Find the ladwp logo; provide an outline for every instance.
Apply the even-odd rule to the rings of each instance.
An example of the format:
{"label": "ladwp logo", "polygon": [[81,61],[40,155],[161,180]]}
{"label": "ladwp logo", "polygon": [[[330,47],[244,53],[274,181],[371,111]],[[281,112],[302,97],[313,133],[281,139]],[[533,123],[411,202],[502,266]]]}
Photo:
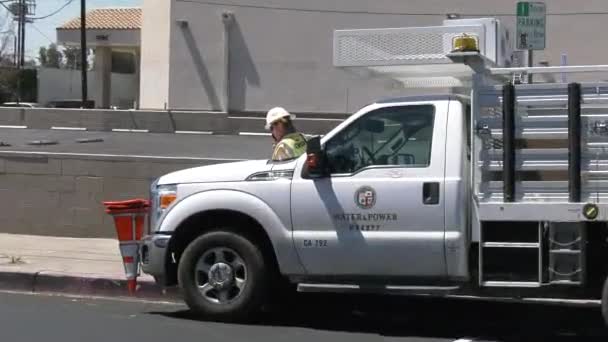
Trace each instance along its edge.
{"label": "ladwp logo", "polygon": [[371,209],[375,205],[376,199],[376,194],[374,189],[368,186],[364,186],[360,188],[355,192],[355,201],[358,206],[363,209]]}

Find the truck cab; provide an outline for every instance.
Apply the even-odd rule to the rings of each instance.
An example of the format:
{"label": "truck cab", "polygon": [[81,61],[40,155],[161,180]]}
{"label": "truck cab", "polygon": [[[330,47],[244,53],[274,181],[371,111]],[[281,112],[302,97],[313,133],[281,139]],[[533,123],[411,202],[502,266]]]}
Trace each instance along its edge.
{"label": "truck cab", "polygon": [[[387,99],[364,108],[321,140],[320,147],[322,158],[316,170],[310,171],[305,157],[295,163],[291,187],[291,224],[294,245],[304,269],[311,278],[341,278],[348,283],[359,277],[387,281],[393,278],[407,283],[407,278],[429,282],[466,277],[466,269],[457,263],[453,253],[465,252],[464,244],[466,225],[464,213],[452,207],[451,203],[463,203],[466,192],[465,166],[467,162],[466,126],[465,119],[466,99],[451,95]],[[272,169],[281,169],[282,165],[275,165]]]}

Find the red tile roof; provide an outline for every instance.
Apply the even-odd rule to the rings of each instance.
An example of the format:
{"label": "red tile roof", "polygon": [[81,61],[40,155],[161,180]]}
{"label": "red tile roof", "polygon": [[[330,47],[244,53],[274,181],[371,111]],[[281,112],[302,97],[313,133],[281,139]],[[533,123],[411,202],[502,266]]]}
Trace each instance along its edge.
{"label": "red tile roof", "polygon": [[[141,28],[141,8],[103,8],[99,9],[94,9],[86,13],[86,29],[102,29],[125,30],[136,30]],[[59,29],[69,30],[80,29],[80,16],[67,22],[58,28]]]}

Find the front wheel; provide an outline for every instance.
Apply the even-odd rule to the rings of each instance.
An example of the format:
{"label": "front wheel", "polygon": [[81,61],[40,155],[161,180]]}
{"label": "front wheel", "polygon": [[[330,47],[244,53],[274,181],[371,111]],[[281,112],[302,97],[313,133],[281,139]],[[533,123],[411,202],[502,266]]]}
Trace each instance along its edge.
{"label": "front wheel", "polygon": [[268,286],[268,274],[262,253],[256,245],[246,238],[235,233],[223,231],[205,233],[191,242],[184,252],[179,262],[178,273],[179,284],[183,292],[185,302],[192,311],[212,320],[229,321],[235,321],[247,319],[259,309],[266,299]]}

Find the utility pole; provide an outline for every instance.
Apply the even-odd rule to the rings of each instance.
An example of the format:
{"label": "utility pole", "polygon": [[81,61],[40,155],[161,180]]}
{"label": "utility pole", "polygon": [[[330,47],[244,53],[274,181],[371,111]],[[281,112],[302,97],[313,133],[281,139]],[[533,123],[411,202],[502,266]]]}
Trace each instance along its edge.
{"label": "utility pole", "polygon": [[17,22],[17,27],[15,33],[14,42],[15,46],[14,55],[14,63],[15,67],[18,67],[19,63],[19,59],[21,46],[21,42],[20,38],[21,32],[20,27],[21,29],[20,20],[20,16],[18,16],[18,13],[13,13],[14,15],[13,20]]}
{"label": "utility pole", "polygon": [[12,9],[14,18],[17,23],[17,28],[15,58],[15,64],[19,69],[20,64],[21,48],[21,26],[22,18],[21,14],[22,8],[22,0],[19,0],[13,3]]}
{"label": "utility pole", "polygon": [[35,14],[36,0],[13,0],[10,4],[9,10],[12,15],[13,21],[17,21],[17,31],[14,43],[14,64],[17,70],[17,104],[22,100],[22,85],[21,79],[23,74],[23,70],[25,66],[25,26],[29,19],[32,22],[31,16],[28,20],[28,16]]}
{"label": "utility pole", "polygon": [[21,49],[20,66],[23,67],[25,63],[25,37],[26,13],[28,9],[25,0],[20,0],[20,12],[21,34]]}
{"label": "utility pole", "polygon": [[18,34],[17,38],[18,44],[18,50],[16,58],[17,72],[17,105],[21,102],[22,93],[21,80],[21,72],[23,65],[22,60],[23,50],[23,44],[24,40],[22,38],[23,33],[24,17],[24,0],[19,0],[17,6],[18,26]]}
{"label": "utility pole", "polygon": [[86,0],[81,0],[81,26],[80,30],[81,36],[81,66],[82,90],[82,107],[86,109],[87,95],[87,58],[86,29]]}
{"label": "utility pole", "polygon": [[13,42],[14,46],[13,55],[13,63],[16,67],[17,66],[18,46],[18,35],[13,35]]}

